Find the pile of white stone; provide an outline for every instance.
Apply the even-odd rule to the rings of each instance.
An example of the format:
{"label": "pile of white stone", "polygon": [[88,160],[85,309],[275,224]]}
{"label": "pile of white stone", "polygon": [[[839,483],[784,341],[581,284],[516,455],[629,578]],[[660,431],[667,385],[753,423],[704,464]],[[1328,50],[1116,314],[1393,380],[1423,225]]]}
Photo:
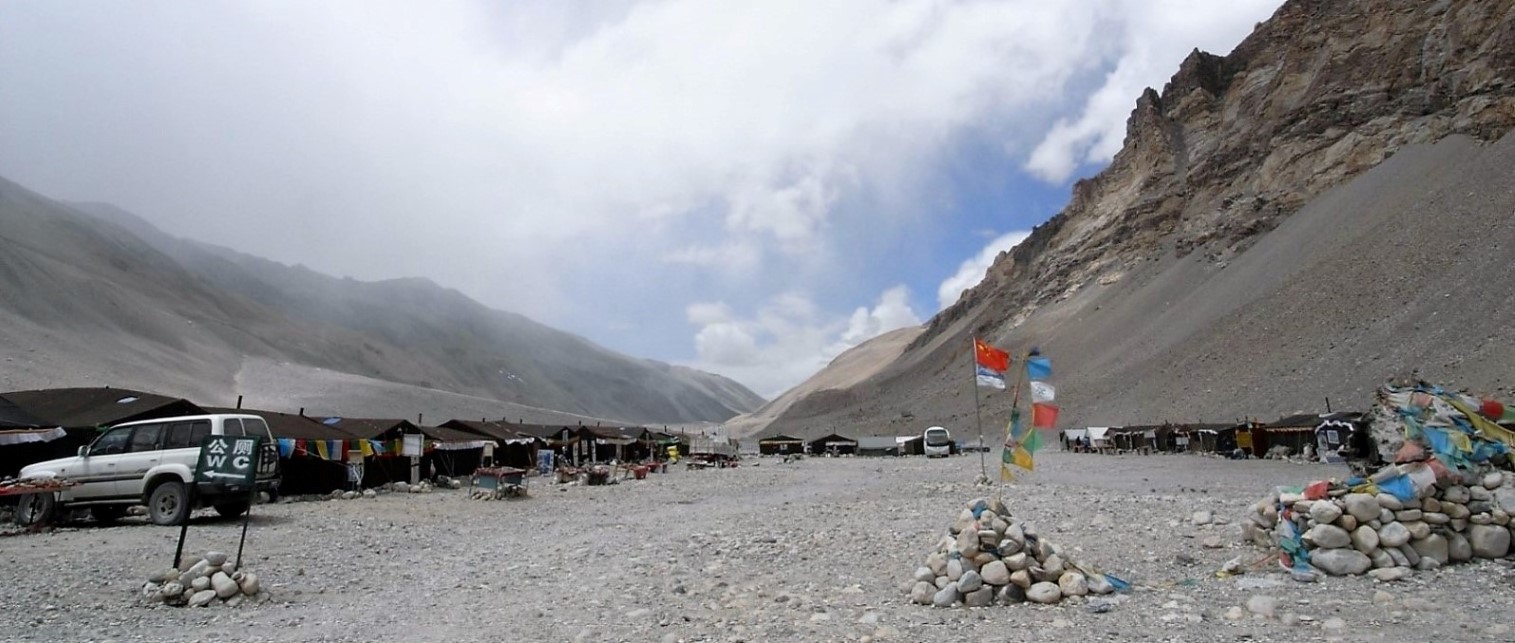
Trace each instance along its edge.
{"label": "pile of white stone", "polygon": [[527,488],[523,485],[502,484],[494,489],[474,488],[471,493],[471,498],[475,500],[490,501],[501,500],[513,498],[523,498],[527,496]]}
{"label": "pile of white stone", "polygon": [[1515,512],[1515,477],[1506,472],[1486,470],[1478,472],[1451,472],[1435,483],[1416,486],[1415,498],[1407,499],[1388,493],[1355,493],[1341,482],[1329,481],[1322,498],[1310,499],[1303,493],[1277,491],[1253,505],[1243,526],[1244,535],[1261,546],[1304,547],[1311,568],[1332,575],[1369,574],[1382,581],[1399,580],[1411,574],[1411,570],[1433,570],[1450,563],[1505,557],[1511,550],[1511,514]]}
{"label": "pile of white stone", "polygon": [[1028,602],[1052,604],[1067,598],[1110,593],[1116,590],[1106,576],[1068,559],[1057,546],[1039,538],[1031,525],[1012,516],[999,499],[978,498],[968,504],[928,557],[925,565],[916,570],[910,596],[915,603],[940,607],[960,605],[971,607]]}
{"label": "pile of white stone", "polygon": [[236,607],[247,602],[265,602],[270,599],[269,593],[263,591],[257,574],[244,570],[236,570],[225,553],[211,551],[200,557],[185,557],[178,568],[169,568],[152,573],[141,589],[141,597],[148,605],[163,604],[173,606],[201,607],[216,604]]}

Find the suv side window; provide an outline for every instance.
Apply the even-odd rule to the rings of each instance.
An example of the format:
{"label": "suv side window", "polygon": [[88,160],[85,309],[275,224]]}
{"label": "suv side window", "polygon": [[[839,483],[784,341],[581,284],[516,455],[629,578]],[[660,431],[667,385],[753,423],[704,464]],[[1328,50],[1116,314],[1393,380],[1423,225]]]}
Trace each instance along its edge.
{"label": "suv side window", "polygon": [[191,440],[190,436],[191,426],[191,422],[177,422],[167,426],[166,433],[163,443],[163,449],[173,449],[188,448],[196,446]]}
{"label": "suv side window", "polygon": [[241,419],[235,418],[227,418],[223,420],[223,435],[228,436],[240,436],[244,435]]}
{"label": "suv side window", "polygon": [[265,441],[269,441],[270,434],[269,430],[265,422],[261,419],[244,419],[243,423],[246,431],[246,435],[262,437]]}
{"label": "suv side window", "polygon": [[160,424],[147,424],[136,427],[132,435],[129,452],[145,452],[158,450],[164,427]]}
{"label": "suv side window", "polygon": [[132,431],[132,427],[126,427],[111,430],[100,436],[91,446],[89,450],[89,455],[107,455],[124,453],[128,445],[130,435]]}
{"label": "suv side window", "polygon": [[211,422],[208,420],[198,420],[190,423],[190,446],[195,447],[199,447],[204,438],[211,435]]}

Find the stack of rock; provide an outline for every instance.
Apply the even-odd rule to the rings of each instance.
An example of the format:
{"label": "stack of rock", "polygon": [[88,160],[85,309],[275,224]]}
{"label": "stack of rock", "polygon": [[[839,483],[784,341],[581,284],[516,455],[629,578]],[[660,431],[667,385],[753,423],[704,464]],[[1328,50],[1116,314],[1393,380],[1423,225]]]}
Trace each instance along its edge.
{"label": "stack of rock", "polygon": [[141,589],[141,595],[148,604],[164,604],[172,606],[200,607],[221,603],[233,608],[247,601],[265,602],[271,597],[262,590],[257,574],[244,570],[236,570],[225,553],[209,552],[202,557],[185,557],[178,568],[170,568],[153,573]]}
{"label": "stack of rock", "polygon": [[333,500],[373,499],[377,497],[378,493],[375,489],[367,489],[360,492],[349,490],[350,491],[335,490],[329,493],[327,497]]}
{"label": "stack of rock", "polygon": [[413,485],[405,482],[396,482],[386,486],[392,491],[396,493],[429,493],[433,491],[433,486],[428,482],[423,480],[418,483]]}
{"label": "stack of rock", "polygon": [[[1317,482],[1298,492],[1279,490],[1255,504],[1243,526],[1245,536],[1262,546],[1281,546],[1294,557],[1296,571],[1308,566],[1330,575],[1370,574],[1381,580],[1397,580],[1410,574],[1411,569],[1432,570],[1449,563],[1504,557],[1511,549],[1511,514],[1515,512],[1515,478],[1508,473],[1486,469],[1482,471],[1442,471],[1445,475],[1412,488],[1411,493],[1361,493],[1371,481],[1351,485],[1338,481]],[[1384,470],[1401,473],[1410,468],[1412,477],[1422,477],[1413,465],[1392,465]]]}
{"label": "stack of rock", "polygon": [[918,604],[948,607],[960,604],[971,607],[1027,602],[1050,604],[1072,597],[1112,593],[1115,589],[1109,578],[1067,558],[1057,546],[1039,538],[1031,525],[1011,516],[999,499],[979,498],[970,502],[927,558],[926,564],[915,571],[911,599]]}
{"label": "stack of rock", "polygon": [[474,488],[471,493],[471,498],[475,500],[491,501],[512,498],[517,498],[526,497],[527,493],[526,487],[522,485],[501,484],[500,486],[494,489],[478,488]]}

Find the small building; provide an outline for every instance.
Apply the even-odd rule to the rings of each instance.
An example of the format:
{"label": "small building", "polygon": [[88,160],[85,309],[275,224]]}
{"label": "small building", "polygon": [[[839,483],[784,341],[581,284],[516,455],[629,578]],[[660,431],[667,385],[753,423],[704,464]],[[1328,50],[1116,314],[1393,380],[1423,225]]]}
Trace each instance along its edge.
{"label": "small building", "polygon": [[787,435],[781,434],[763,438],[757,441],[760,455],[775,455],[796,454],[804,452],[804,440]]}
{"label": "small building", "polygon": [[1343,463],[1354,457],[1362,457],[1361,450],[1376,451],[1370,444],[1366,428],[1361,423],[1362,413],[1335,413],[1322,418],[1315,431],[1316,458],[1323,463]]}
{"label": "small building", "polygon": [[833,433],[808,442],[811,454],[851,455],[856,453],[858,445],[857,440]]}
{"label": "small building", "polygon": [[1251,440],[1250,453],[1257,457],[1301,455],[1307,446],[1313,450],[1316,439],[1316,430],[1326,414],[1305,413],[1286,416],[1270,423],[1254,425],[1250,432]]}

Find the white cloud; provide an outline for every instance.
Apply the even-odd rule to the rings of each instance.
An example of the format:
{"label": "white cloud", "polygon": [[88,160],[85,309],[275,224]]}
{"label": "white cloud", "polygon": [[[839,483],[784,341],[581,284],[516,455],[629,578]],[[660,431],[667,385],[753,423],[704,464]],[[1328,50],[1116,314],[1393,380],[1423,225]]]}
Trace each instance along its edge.
{"label": "white cloud", "polygon": [[[1140,86],[1161,82],[1192,45],[1229,47],[1270,2],[1124,1],[769,0],[747,3],[670,0],[659,2],[310,2],[272,0],[256,4],[217,3],[102,5],[83,12],[48,2],[8,4],[0,28],[0,85],[8,89],[0,117],[0,174],[54,196],[116,202],[180,234],[365,280],[422,274],[484,301],[595,337],[601,322],[582,313],[585,300],[618,310],[642,305],[641,334],[687,350],[687,327],[678,314],[690,291],[759,313],[747,320],[696,322],[701,360],[749,364],[738,378],[760,388],[796,383],[836,342],[914,318],[902,301],[871,306],[852,331],[848,310],[905,275],[861,275],[898,237],[935,225],[934,198],[950,182],[943,162],[966,141],[1000,141],[1008,151],[1038,148],[1026,166],[1044,178],[1064,176],[1082,161],[1108,155]],[[785,296],[819,280],[867,285],[821,305]],[[1090,98],[1069,91],[1108,69],[1104,85]],[[1082,105],[1080,115],[1046,130],[1068,105]],[[614,349],[647,355],[637,336]]]}
{"label": "white cloud", "polygon": [[1126,10],[1120,21],[1118,60],[1098,90],[1087,96],[1077,118],[1060,118],[1033,151],[1025,165],[1028,172],[1053,184],[1065,181],[1082,165],[1108,162],[1121,148],[1127,120],[1136,98],[1146,87],[1160,89],[1176,70],[1179,63],[1195,48],[1217,54],[1225,54],[1279,5],[1278,0],[1243,0],[1221,3],[1197,3],[1184,0],[1155,0],[1119,5]]}
{"label": "white cloud", "polygon": [[998,254],[1007,252],[1029,236],[1029,231],[1013,231],[994,238],[974,256],[962,262],[957,271],[942,282],[938,289],[938,301],[939,309],[944,309],[956,302],[964,291],[977,285],[983,280]]}
{"label": "white cloud", "polygon": [[769,299],[750,319],[737,319],[725,303],[696,303],[688,306],[686,315],[690,323],[699,327],[695,335],[697,358],[690,366],[725,374],[745,383],[764,396],[773,397],[814,373],[844,351],[878,335],[898,328],[921,324],[921,319],[909,305],[909,290],[903,285],[884,290],[873,307],[857,307],[850,316],[824,315],[808,296],[791,291]]}

